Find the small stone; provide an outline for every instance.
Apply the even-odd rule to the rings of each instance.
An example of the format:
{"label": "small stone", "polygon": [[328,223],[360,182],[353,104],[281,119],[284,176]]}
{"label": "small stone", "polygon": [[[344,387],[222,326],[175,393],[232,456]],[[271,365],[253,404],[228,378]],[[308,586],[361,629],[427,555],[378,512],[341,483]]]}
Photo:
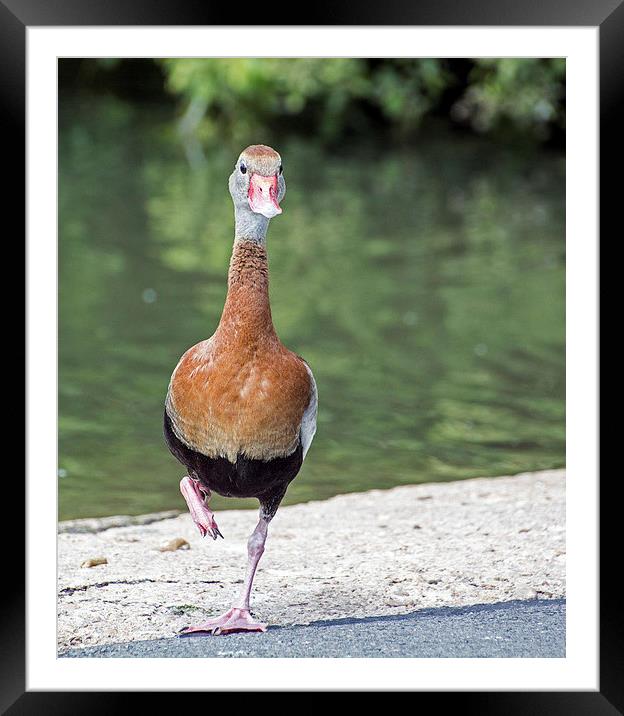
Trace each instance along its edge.
{"label": "small stone", "polygon": [[390,594],[386,599],[386,606],[396,607],[407,606],[413,604],[413,600],[407,596],[398,594]]}
{"label": "small stone", "polygon": [[176,551],[182,549],[186,550],[190,549],[190,545],[186,539],[179,537],[180,538],[175,538],[160,547],[159,551],[163,552],[172,551]]}
{"label": "small stone", "polygon": [[82,568],[89,568],[97,566],[102,565],[108,564],[108,561],[106,557],[94,557],[96,558],[91,558],[83,562],[81,565]]}
{"label": "small stone", "polygon": [[536,590],[529,585],[525,584],[520,584],[516,586],[514,593],[514,598],[516,599],[523,600],[536,599],[537,595]]}

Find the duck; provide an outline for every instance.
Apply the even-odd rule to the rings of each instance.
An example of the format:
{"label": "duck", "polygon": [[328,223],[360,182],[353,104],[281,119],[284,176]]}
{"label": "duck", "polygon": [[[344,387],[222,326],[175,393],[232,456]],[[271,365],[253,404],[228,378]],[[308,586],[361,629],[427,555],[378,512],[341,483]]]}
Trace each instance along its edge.
{"label": "duck", "polygon": [[212,336],[186,350],[172,373],[167,392],[164,413],[164,437],[169,450],[187,471],[179,484],[192,519],[202,537],[223,538],[209,504],[211,493],[237,498],[256,498],[259,502],[258,521],[247,542],[247,567],[241,593],[226,612],[197,625],[184,628],[180,634],[226,634],[236,632],[265,632],[268,625],[255,619],[249,606],[254,577],[266,544],[268,529],[291,483],[300,470],[316,432],[318,391],[309,363],[281,343],[273,323],[269,295],[269,271],[266,241],[269,222],[283,212],[280,204],[287,192],[281,155],[271,147],[261,144],[249,146],[240,153],[228,183],[234,207],[234,241],[228,273],[226,298],[218,326]]}

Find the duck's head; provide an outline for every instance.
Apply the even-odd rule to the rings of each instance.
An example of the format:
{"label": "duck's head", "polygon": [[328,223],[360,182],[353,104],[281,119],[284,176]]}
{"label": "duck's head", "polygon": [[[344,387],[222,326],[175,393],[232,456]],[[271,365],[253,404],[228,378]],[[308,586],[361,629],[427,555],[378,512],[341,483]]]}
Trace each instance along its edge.
{"label": "duck's head", "polygon": [[261,215],[269,219],[283,212],[278,203],[283,199],[286,190],[281,157],[274,149],[265,145],[251,145],[242,152],[237,161],[229,180],[229,188],[236,210],[247,210]]}

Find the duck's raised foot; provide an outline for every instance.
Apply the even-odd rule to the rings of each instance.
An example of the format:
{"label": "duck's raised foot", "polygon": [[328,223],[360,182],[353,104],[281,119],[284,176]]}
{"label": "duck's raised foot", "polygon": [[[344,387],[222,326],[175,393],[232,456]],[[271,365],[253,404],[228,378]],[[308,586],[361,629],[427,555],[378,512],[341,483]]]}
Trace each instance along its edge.
{"label": "duck's raised foot", "polygon": [[199,625],[185,628],[178,635],[183,636],[193,634],[209,634],[216,635],[247,631],[265,632],[267,628],[267,624],[255,621],[248,610],[234,607],[225,613],[217,618],[211,619]]}
{"label": "duck's raised foot", "polygon": [[215,540],[219,536],[223,537],[214,518],[214,514],[205,503],[205,499],[210,495],[202,488],[198,480],[185,476],[180,483],[180,490],[188,506],[192,518],[199,530],[202,537],[209,535]]}

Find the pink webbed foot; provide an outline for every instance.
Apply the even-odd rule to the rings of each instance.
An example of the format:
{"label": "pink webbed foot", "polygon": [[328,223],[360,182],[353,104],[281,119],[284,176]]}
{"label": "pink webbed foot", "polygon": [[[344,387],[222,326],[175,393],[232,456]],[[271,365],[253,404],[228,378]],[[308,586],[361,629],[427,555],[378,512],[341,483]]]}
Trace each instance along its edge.
{"label": "pink webbed foot", "polygon": [[185,476],[180,483],[180,490],[188,506],[192,518],[204,538],[208,533],[212,538],[216,540],[218,536],[223,537],[214,518],[214,514],[205,503],[205,499],[208,493],[203,490],[198,480]]}
{"label": "pink webbed foot", "polygon": [[265,632],[267,628],[267,624],[254,621],[248,609],[233,607],[221,616],[207,621],[199,625],[185,628],[180,633],[181,636],[196,633],[205,633],[216,635],[248,631],[261,632]]}

